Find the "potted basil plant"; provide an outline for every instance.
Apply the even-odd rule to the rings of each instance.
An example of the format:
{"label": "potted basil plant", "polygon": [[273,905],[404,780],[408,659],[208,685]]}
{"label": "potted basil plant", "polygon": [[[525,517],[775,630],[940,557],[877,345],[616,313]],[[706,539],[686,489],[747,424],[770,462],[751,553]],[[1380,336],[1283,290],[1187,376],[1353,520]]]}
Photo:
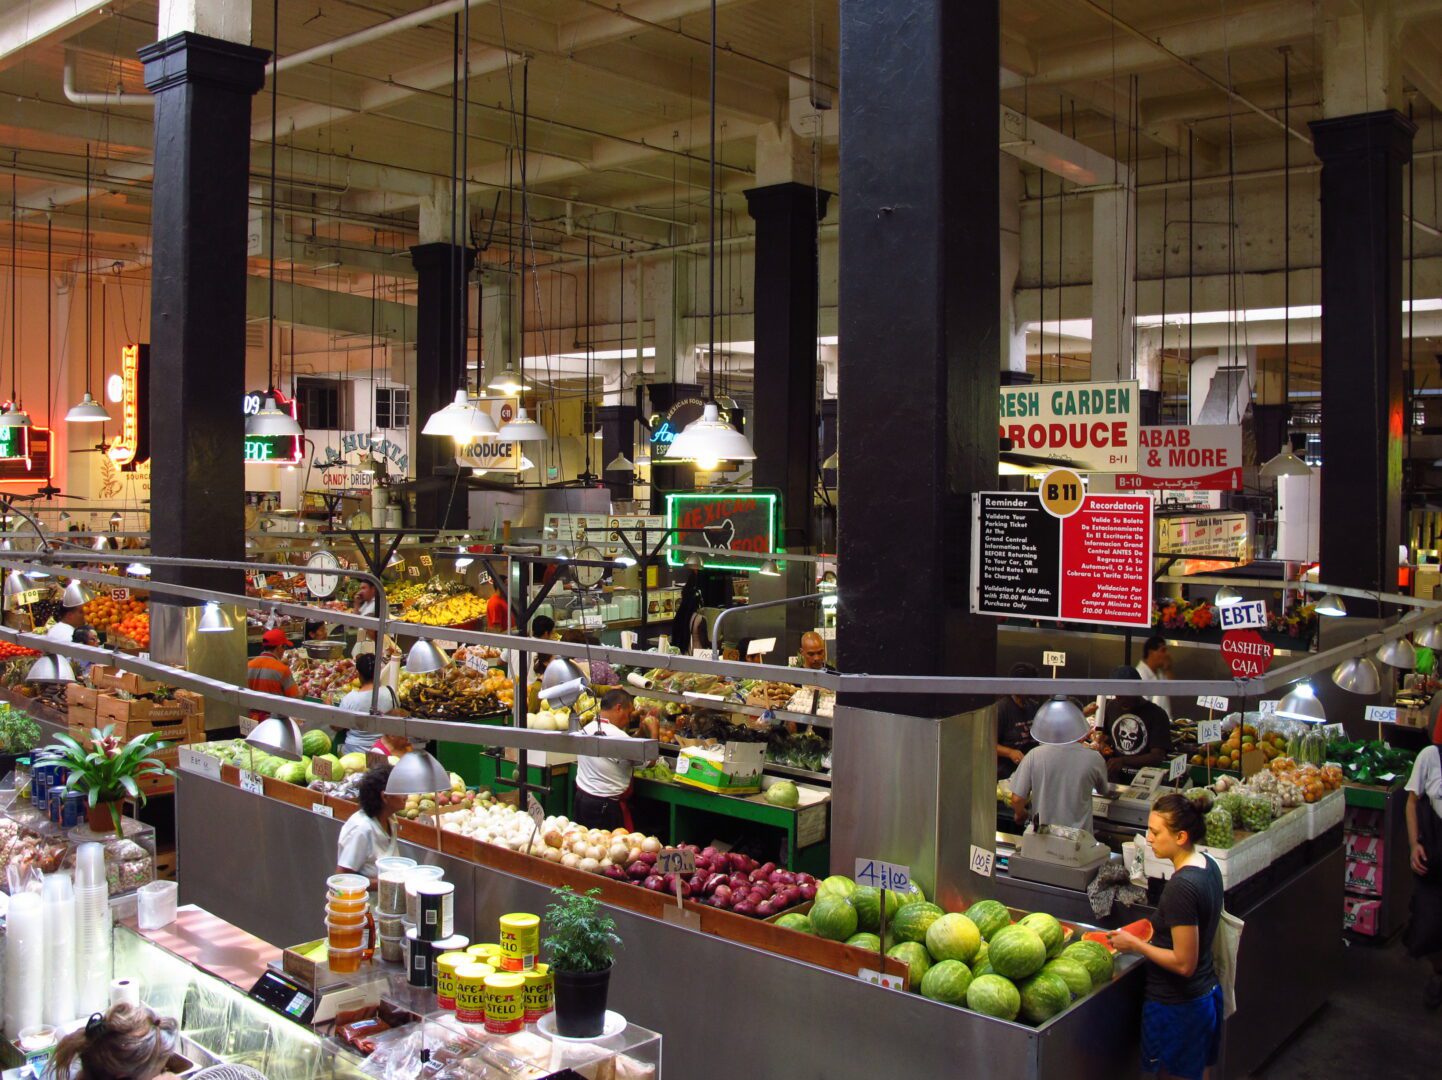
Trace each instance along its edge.
{"label": "potted basil plant", "polygon": [[580,895],[567,886],[552,891],[556,902],[548,906],[546,918],[550,931],[544,942],[553,979],[557,1033],[563,1037],[588,1038],[602,1035],[605,1023],[609,980],[614,961],[613,949],[621,943],[613,919],[602,912],[597,888]]}
{"label": "potted basil plant", "polygon": [[46,751],[51,762],[64,766],[69,771],[65,789],[87,794],[88,824],[93,831],[100,832],[113,828],[117,836],[123,836],[121,821],[121,803],[127,796],[143,806],[148,800],[139,785],[139,779],[175,774],[152,753],[164,747],[153,733],[139,735],[124,743],[113,734],[114,726],[109,725],[102,729],[91,729],[86,747],[68,735],[58,734]]}

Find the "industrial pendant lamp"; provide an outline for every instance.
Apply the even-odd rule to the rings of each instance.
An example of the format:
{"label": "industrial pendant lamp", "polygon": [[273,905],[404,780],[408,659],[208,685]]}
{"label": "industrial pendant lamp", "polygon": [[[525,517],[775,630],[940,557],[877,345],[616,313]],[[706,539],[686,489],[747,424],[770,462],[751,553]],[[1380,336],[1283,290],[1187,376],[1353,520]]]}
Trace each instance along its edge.
{"label": "industrial pendant lamp", "polygon": [[620,452],[616,456],[606,467],[606,472],[635,472],[635,466],[633,462],[626,456],[624,452]]}
{"label": "industrial pendant lamp", "polygon": [[1404,670],[1415,670],[1417,657],[1413,644],[1404,638],[1400,638],[1387,642],[1379,648],[1376,654],[1377,659],[1392,667]]}
{"label": "industrial pendant lamp", "polygon": [[1277,703],[1276,716],[1308,722],[1321,722],[1326,720],[1325,712],[1321,703],[1315,696],[1311,686],[1306,683],[1300,683]]}
{"label": "industrial pendant lamp", "polygon": [[52,654],[46,654],[35,660],[26,673],[25,680],[29,682],[68,683],[75,681],[73,670],[67,658]]}
{"label": "industrial pendant lamp", "polygon": [[1278,478],[1286,476],[1311,476],[1311,467],[1304,461],[1295,455],[1289,445],[1261,466],[1260,475],[1265,478]]}
{"label": "industrial pendant lamp", "polygon": [[775,559],[766,559],[758,571],[761,576],[775,577],[780,576],[780,571]]}
{"label": "industrial pendant lamp", "polygon": [[1215,606],[1229,606],[1241,602],[1243,598],[1239,590],[1229,585],[1223,585],[1216,593],[1214,599]]}
{"label": "industrial pendant lamp", "polygon": [[839,466],[839,451],[834,451],[822,462],[822,469],[829,471],[837,471]]}
{"label": "industrial pendant lamp", "polygon": [[1343,690],[1361,695],[1365,695],[1378,693],[1380,689],[1379,673],[1371,660],[1364,657],[1353,657],[1344,661],[1334,669],[1331,676],[1333,683]]}
{"label": "industrial pendant lamp", "polygon": [[111,420],[109,413],[93,398],[89,388],[91,373],[91,270],[92,265],[90,219],[90,192],[91,174],[89,148],[87,144],[86,155],[85,243],[86,262],[85,279],[85,351],[87,387],[80,402],[68,411],[65,418],[67,423],[105,423]]}
{"label": "industrial pendant lamp", "polygon": [[511,362],[507,361],[505,368],[488,384],[488,388],[508,396],[516,396],[530,389],[524,379]]}
{"label": "industrial pendant lamp", "polygon": [[1418,634],[1415,641],[1418,647],[1436,650],[1442,649],[1442,624],[1433,624]]}
{"label": "industrial pendant lamp", "polygon": [[279,407],[273,392],[268,392],[263,396],[260,409],[257,413],[247,416],[245,423],[245,435],[250,436],[303,436],[303,429],[296,419]]}
{"label": "industrial pendant lamp", "polygon": [[525,407],[520,407],[515,418],[502,425],[498,434],[499,440],[507,442],[527,442],[546,441],[549,437],[544,426],[529,417]]}
{"label": "industrial pendant lamp", "polygon": [[704,568],[704,562],[702,556],[698,553],[693,552],[686,557],[684,566],[689,570],[700,570]]}
{"label": "industrial pendant lamp", "polygon": [[414,749],[402,755],[398,763],[391,770],[385,789],[385,794],[395,796],[432,793],[449,790],[451,781],[447,771],[435,757],[425,750]]}
{"label": "industrial pendant lamp", "polygon": [[65,587],[62,597],[62,605],[66,608],[81,607],[95,599],[95,595],[79,581],[72,579]]}
{"label": "industrial pendant lamp", "polygon": [[233,627],[226,621],[225,616],[216,602],[210,601],[205,604],[197,627],[197,632],[208,633],[229,632]]}
{"label": "industrial pendant lamp", "polygon": [[1332,593],[1328,593],[1316,604],[1314,610],[1319,615],[1331,617],[1343,617],[1348,613],[1342,597]]}
{"label": "industrial pendant lamp", "polygon": [[299,728],[295,721],[288,718],[273,715],[257,724],[244,741],[250,746],[261,749],[276,756],[292,761],[300,761],[303,756],[303,739]]}
{"label": "industrial pendant lamp", "polygon": [[449,661],[445,653],[428,639],[420,639],[410,648],[404,665],[406,672],[413,674],[428,674],[440,670],[446,666]]}
{"label": "industrial pendant lamp", "polygon": [[[11,332],[10,339],[12,388],[10,405],[0,416],[0,427],[31,427],[31,419],[20,404],[17,379],[18,329],[19,324],[17,242],[18,222],[16,176],[12,173],[12,191],[10,281],[11,286],[10,309]],[[47,289],[51,286],[47,274]]]}
{"label": "industrial pendant lamp", "polygon": [[464,387],[457,390],[452,401],[440,409],[432,413],[422,429],[422,434],[436,436],[448,436],[462,442],[468,442],[476,438],[494,437],[498,433],[494,421],[470,400],[468,392]]}

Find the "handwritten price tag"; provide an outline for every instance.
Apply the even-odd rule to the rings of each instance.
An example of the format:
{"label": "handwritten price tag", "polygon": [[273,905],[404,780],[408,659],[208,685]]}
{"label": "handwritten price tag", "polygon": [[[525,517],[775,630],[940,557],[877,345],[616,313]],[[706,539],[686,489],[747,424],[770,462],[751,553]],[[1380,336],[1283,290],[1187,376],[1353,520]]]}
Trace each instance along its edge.
{"label": "handwritten price tag", "polygon": [[110,598],[118,602],[127,602],[130,598],[130,590],[126,587],[116,587],[109,590]]}
{"label": "handwritten price tag", "polygon": [[898,990],[904,990],[906,986],[906,980],[903,976],[889,975],[867,968],[863,968],[858,971],[857,976],[860,980],[889,989]]}
{"label": "handwritten price tag", "polygon": [[1198,706],[1216,711],[1225,712],[1229,709],[1229,702],[1228,698],[1219,696],[1201,696],[1197,698]]}
{"label": "handwritten price tag", "polygon": [[1264,700],[1258,702],[1258,711],[1260,717],[1275,715],[1278,704],[1278,700]]}
{"label": "handwritten price tag", "polygon": [[209,755],[181,747],[178,756],[178,762],[182,770],[215,779],[219,779],[221,775],[221,768],[219,760]]}
{"label": "handwritten price tag", "polygon": [[328,805],[322,802],[318,802],[311,805],[310,809],[314,813],[324,817],[331,818],[334,816],[333,809]]}
{"label": "handwritten price tag", "polygon": [[692,650],[692,657],[705,660],[715,660],[715,649],[709,649],[697,648]]}
{"label": "handwritten price tag", "polygon": [[1187,770],[1187,761],[1185,755],[1178,755],[1171,760],[1168,773],[1169,779],[1175,780],[1185,775]]}
{"label": "handwritten price tag", "polygon": [[854,879],[861,884],[897,892],[910,892],[911,886],[909,866],[892,864],[878,860],[869,860],[856,858]]}
{"label": "handwritten price tag", "polygon": [[677,875],[695,872],[695,853],[688,850],[669,848],[661,851],[658,855],[657,864],[657,872],[664,875],[668,873]]}
{"label": "handwritten price tag", "polygon": [[1325,725],[1322,729],[1323,735],[1331,739],[1341,739],[1345,738],[1345,729],[1342,723]]}
{"label": "handwritten price tag", "polygon": [[316,777],[323,780],[329,781],[333,779],[333,774],[332,763],[322,757],[317,756],[312,758],[312,769]]}
{"label": "handwritten price tag", "polygon": [[527,793],[527,812],[535,824],[537,829],[543,826],[546,815],[544,809],[532,793]]}
{"label": "handwritten price tag", "polygon": [[969,869],[973,872],[986,877],[992,876],[994,865],[994,852],[977,846],[973,844],[970,849]]}
{"label": "handwritten price tag", "polygon": [[1396,723],[1397,711],[1395,707],[1371,705],[1365,708],[1365,719],[1370,722],[1379,723]]}
{"label": "handwritten price tag", "polygon": [[1205,720],[1198,723],[1198,741],[1202,744],[1219,743],[1222,739],[1222,722],[1218,720]]}
{"label": "handwritten price tag", "polygon": [[264,794],[263,778],[258,774],[243,769],[239,775],[239,785],[242,790],[255,794]]}
{"label": "handwritten price tag", "polygon": [[1066,653],[1061,651],[1044,651],[1042,662],[1043,666],[1052,667],[1061,667],[1066,665]]}

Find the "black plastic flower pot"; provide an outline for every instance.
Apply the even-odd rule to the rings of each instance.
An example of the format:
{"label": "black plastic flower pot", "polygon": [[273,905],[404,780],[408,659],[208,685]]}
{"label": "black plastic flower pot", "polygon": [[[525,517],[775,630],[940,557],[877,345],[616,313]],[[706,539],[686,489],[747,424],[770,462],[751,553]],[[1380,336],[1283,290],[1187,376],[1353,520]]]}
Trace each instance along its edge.
{"label": "black plastic flower pot", "polygon": [[557,1033],[563,1037],[576,1038],[587,1038],[601,1035],[604,1029],[611,965],[603,970],[595,972],[572,972],[556,970],[553,974]]}

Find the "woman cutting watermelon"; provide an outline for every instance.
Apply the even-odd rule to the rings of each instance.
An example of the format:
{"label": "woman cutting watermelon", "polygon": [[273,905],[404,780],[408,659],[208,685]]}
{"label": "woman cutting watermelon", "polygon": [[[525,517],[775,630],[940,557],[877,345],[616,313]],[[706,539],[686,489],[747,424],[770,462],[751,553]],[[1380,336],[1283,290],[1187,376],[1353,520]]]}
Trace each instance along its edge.
{"label": "woman cutting watermelon", "polygon": [[1136,953],[1149,961],[1142,1019],[1142,1059],[1144,1071],[1185,1080],[1201,1080],[1217,1059],[1223,1015],[1223,996],[1213,964],[1212,949],[1223,909],[1224,891],[1220,870],[1212,859],[1195,850],[1195,837],[1205,837],[1205,820],[1198,804],[1177,793],[1160,797],[1148,818],[1148,840],[1156,857],[1171,861],[1175,872],[1165,886],[1152,921],[1155,929],[1150,943],[1122,930],[1109,935],[1111,945],[1117,952]]}

